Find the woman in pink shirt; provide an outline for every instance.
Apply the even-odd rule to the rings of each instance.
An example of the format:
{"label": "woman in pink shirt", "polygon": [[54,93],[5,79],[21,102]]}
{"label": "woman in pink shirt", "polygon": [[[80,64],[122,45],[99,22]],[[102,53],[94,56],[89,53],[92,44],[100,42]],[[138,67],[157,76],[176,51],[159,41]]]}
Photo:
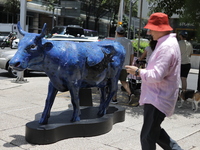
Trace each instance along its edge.
{"label": "woman in pink shirt", "polygon": [[141,134],[141,140],[142,150],[156,150],[156,143],[166,150],[182,150],[178,144],[173,140],[170,137],[162,127],[161,129],[161,124],[166,116],[167,117],[172,115],[174,111],[178,95],[180,79],[180,71],[181,57],[178,42],[176,38],[176,34],[170,32],[173,30],[169,24],[168,17],[165,13],[155,13],[151,15],[147,25],[143,28],[148,28],[150,33],[154,40],[157,40],[157,44],[155,49],[151,55],[149,59],[147,67],[145,69],[141,69],[134,66],[126,66],[127,72],[133,74],[140,76],[142,80],[141,92],[140,101],[139,100],[140,105],[144,105],[144,120],[142,129]]}

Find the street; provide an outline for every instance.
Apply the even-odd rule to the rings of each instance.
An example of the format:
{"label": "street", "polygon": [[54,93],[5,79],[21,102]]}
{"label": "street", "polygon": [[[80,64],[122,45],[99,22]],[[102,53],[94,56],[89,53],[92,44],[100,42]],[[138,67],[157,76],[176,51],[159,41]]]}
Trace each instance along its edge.
{"label": "street", "polygon": [[5,78],[10,78],[8,74],[8,71],[6,70],[0,69],[0,80],[7,79]]}

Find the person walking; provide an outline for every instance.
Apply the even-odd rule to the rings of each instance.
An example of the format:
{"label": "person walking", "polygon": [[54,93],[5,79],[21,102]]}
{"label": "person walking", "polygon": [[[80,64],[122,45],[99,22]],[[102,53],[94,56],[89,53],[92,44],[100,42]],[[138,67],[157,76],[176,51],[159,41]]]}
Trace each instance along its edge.
{"label": "person walking", "polygon": [[142,53],[141,57],[139,57],[138,61],[141,61],[146,58],[146,62],[147,64],[150,57],[156,46],[157,42],[158,41],[153,40],[152,37],[150,39],[149,46],[145,47],[143,54]]}
{"label": "person walking", "polygon": [[178,96],[179,88],[180,74],[181,58],[179,45],[175,33],[170,33],[173,29],[169,24],[168,15],[163,13],[158,12],[152,14],[149,19],[147,24],[144,28],[148,29],[154,40],[157,40],[157,45],[149,60],[146,68],[142,69],[132,66],[127,65],[125,66],[128,73],[134,74],[141,77],[142,81],[141,90],[140,100],[139,101],[140,105],[144,105],[144,115],[143,124],[140,136],[142,150],[156,150],[156,143],[165,150],[182,150],[178,143],[172,139],[170,137],[165,130],[161,127],[161,123],[164,121],[165,117],[168,117],[172,115],[174,111]]}
{"label": "person walking", "polygon": [[182,89],[181,89],[183,93],[184,95],[184,93],[187,89],[187,79],[189,72],[191,68],[190,60],[191,56],[193,53],[193,49],[192,44],[188,41],[186,39],[188,35],[189,34],[185,31],[181,31],[183,32],[180,32],[179,36],[180,40],[179,43],[181,54],[181,75],[180,75],[181,77]]}
{"label": "person walking", "polygon": [[[131,101],[133,94],[132,96],[131,91],[129,85],[129,84],[126,80],[128,75],[127,71],[126,73],[125,65],[129,64],[130,65],[132,64],[134,56],[134,53],[132,43],[130,40],[125,37],[125,30],[122,26],[118,26],[116,30],[116,36],[115,41],[119,42],[123,46],[126,51],[125,59],[122,67],[122,70],[121,70],[119,79],[122,85],[128,94],[129,96],[129,101]],[[117,98],[117,93],[113,98],[111,102],[111,103],[116,104],[118,103]]]}

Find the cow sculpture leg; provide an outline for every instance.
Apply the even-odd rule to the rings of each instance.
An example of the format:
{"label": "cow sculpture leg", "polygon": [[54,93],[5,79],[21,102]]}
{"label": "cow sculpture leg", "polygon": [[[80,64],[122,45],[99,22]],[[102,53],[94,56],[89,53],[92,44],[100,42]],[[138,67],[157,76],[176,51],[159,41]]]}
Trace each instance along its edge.
{"label": "cow sculpture leg", "polygon": [[[106,111],[103,106],[104,106],[104,104],[107,98],[106,95],[106,87],[101,87],[103,88],[100,88],[101,95],[100,93],[101,97],[100,98],[100,103],[98,115],[100,116],[104,116],[102,115],[106,114]],[[109,89],[109,88],[108,87],[108,89]]]}
{"label": "cow sculpture leg", "polygon": [[71,102],[73,106],[73,115],[71,121],[73,122],[80,121],[80,116],[81,112],[80,114],[79,99],[79,88],[77,87],[71,86],[74,88],[70,89],[71,101]]}
{"label": "cow sculpture leg", "polygon": [[108,91],[109,91],[106,97],[106,88],[104,87],[101,88],[101,96],[99,110],[98,115],[101,116],[105,115],[106,114],[106,110],[109,105],[110,102],[113,97],[117,92],[118,86],[118,80],[117,80],[118,78],[115,79],[113,78],[108,86]]}
{"label": "cow sculpture leg", "polygon": [[52,84],[53,83],[49,82],[48,90],[48,94],[46,100],[44,111],[43,110],[42,116],[39,121],[40,124],[46,124],[48,123],[48,119],[50,116],[50,112],[55,99],[56,95],[58,91]]}

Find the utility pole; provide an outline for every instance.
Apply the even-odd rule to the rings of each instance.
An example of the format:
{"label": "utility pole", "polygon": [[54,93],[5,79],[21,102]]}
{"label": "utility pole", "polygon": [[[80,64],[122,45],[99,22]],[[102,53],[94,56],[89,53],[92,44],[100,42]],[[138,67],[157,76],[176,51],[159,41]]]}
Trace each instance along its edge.
{"label": "utility pole", "polygon": [[55,6],[52,11],[53,11],[52,22],[52,30],[54,26],[54,22],[55,12]]}
{"label": "utility pole", "polygon": [[[26,19],[27,5],[27,1],[25,0],[20,0],[20,24],[23,30],[26,31]],[[18,83],[24,83],[28,81],[24,79],[24,71],[17,71],[17,77],[15,81],[13,82]],[[20,39],[23,37],[20,35],[19,39]]]}
{"label": "utility pole", "polygon": [[[119,26],[123,24],[122,19],[123,19],[124,9],[124,0],[121,0],[120,3],[118,14],[118,21],[117,26]],[[115,32],[115,39],[117,35],[116,34]]]}
{"label": "utility pole", "polygon": [[124,0],[121,0],[120,3],[118,15],[118,26],[121,25],[122,25],[122,21],[124,12]]}
{"label": "utility pole", "polygon": [[131,28],[132,16],[132,1],[130,0],[130,6],[129,13],[129,17],[128,30],[127,38],[129,39],[130,37]]}
{"label": "utility pole", "polygon": [[[133,0],[130,0],[130,10],[129,10],[129,24],[128,24],[128,34],[127,34],[127,38],[130,38],[131,36],[130,36],[131,35],[131,23],[132,23],[132,6],[134,6],[135,4],[138,0],[136,0],[133,2]],[[134,23],[134,28],[135,28],[135,23]],[[135,32],[135,29],[134,32]],[[134,21],[134,22],[136,22]]]}
{"label": "utility pole", "polygon": [[23,30],[26,31],[26,20],[27,6],[27,1],[25,0],[20,0],[20,23]]}
{"label": "utility pole", "polygon": [[143,4],[143,0],[141,0],[140,9],[140,19],[139,28],[138,41],[138,46],[137,57],[139,57],[139,53],[140,43],[140,36],[141,32],[142,18],[142,10]]}

